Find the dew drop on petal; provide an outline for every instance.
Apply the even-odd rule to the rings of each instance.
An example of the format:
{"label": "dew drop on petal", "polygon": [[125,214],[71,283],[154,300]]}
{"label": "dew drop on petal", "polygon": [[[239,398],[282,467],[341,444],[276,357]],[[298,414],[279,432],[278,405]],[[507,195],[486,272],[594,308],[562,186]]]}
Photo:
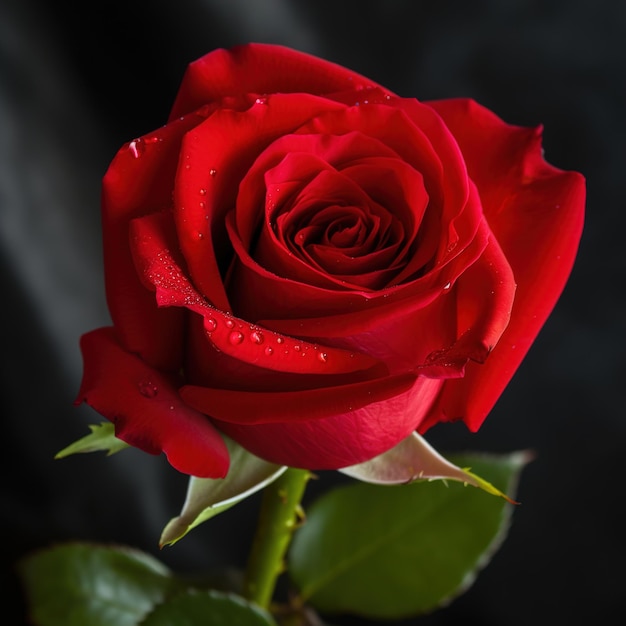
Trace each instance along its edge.
{"label": "dew drop on petal", "polygon": [[268,356],[272,355],[274,351],[272,347],[271,346],[267,346],[264,351],[265,355]]}
{"label": "dew drop on petal", "polygon": [[217,322],[216,320],[212,318],[208,318],[205,322],[205,327],[208,332],[212,332],[216,330],[217,326]]}
{"label": "dew drop on petal", "polygon": [[229,337],[229,341],[231,345],[238,345],[242,343],[244,338],[244,334],[239,331],[234,331],[230,333]]}
{"label": "dew drop on petal", "polygon": [[213,168],[211,169],[210,169],[209,173],[211,177],[215,177],[217,173],[217,170]]}
{"label": "dew drop on petal", "polygon": [[225,326],[230,329],[232,329],[234,326],[234,324],[233,320],[229,319],[228,318],[225,322]]}
{"label": "dew drop on petal", "polygon": [[263,335],[260,331],[254,330],[250,335],[250,339],[253,343],[257,344],[261,344],[264,340],[264,336]]}
{"label": "dew drop on petal", "polygon": [[255,99],[255,104],[267,105],[268,100],[267,97],[259,97]]}
{"label": "dew drop on petal", "polygon": [[206,195],[207,191],[206,189],[202,188],[199,191],[200,195]]}
{"label": "dew drop on petal", "polygon": [[451,287],[451,282],[447,282],[443,287],[444,290],[449,290]]}
{"label": "dew drop on petal", "polygon": [[139,391],[141,395],[147,398],[154,398],[158,393],[158,387],[152,383],[149,379],[140,382],[138,386]]}
{"label": "dew drop on petal", "polygon": [[280,344],[284,343],[284,339],[281,337],[277,337],[276,341],[277,341],[278,344]]}
{"label": "dew drop on petal", "polygon": [[318,360],[324,363],[326,363],[328,359],[327,353],[323,352],[319,352],[317,356]]}

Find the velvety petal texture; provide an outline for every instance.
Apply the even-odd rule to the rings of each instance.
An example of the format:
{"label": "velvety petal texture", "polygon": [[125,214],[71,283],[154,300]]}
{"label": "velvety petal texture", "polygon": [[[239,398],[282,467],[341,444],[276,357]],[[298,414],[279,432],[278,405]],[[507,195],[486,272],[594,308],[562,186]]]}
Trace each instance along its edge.
{"label": "velvety petal texture", "polygon": [[555,304],[571,271],[582,229],[585,192],[583,177],[548,165],[542,157],[539,130],[510,126],[472,100],[425,102],[396,95],[351,70],[279,45],[252,44],[210,53],[188,66],[166,126],[122,146],[104,177],[102,199],[105,282],[113,326],[83,336],[84,376],[78,398],[115,423],[117,437],[150,453],[163,452],[178,471],[201,477],[223,477],[228,470],[228,451],[219,433],[229,436],[252,453],[272,463],[312,469],[337,469],[363,463],[393,448],[415,431],[423,432],[438,422],[461,419],[473,430],[478,428],[506,386]]}

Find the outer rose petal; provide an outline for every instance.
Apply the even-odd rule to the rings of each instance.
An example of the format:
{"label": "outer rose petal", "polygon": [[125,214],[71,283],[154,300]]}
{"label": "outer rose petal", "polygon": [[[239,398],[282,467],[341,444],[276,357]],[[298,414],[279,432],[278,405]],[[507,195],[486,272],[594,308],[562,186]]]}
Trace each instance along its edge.
{"label": "outer rose petal", "polygon": [[80,339],[84,362],[84,374],[76,404],[84,401],[97,411],[115,424],[116,437],[151,454],[165,453],[171,465],[183,473],[206,478],[220,478],[226,475],[229,465],[229,456],[225,443],[208,418],[184,404],[170,378],[146,365],[142,360],[126,352],[116,339],[113,328],[102,328],[86,334]]}
{"label": "outer rose petal", "polygon": [[470,100],[447,100],[430,103],[444,119],[457,140],[466,160],[469,174],[479,189],[488,223],[513,271],[517,285],[516,297],[509,325],[495,348],[483,365],[469,364],[464,378],[447,382],[431,419],[421,430],[443,418],[449,420],[462,418],[472,430],[477,430],[512,377],[553,308],[564,287],[572,268],[583,227],[585,192],[584,178],[576,172],[565,172],[546,163],[542,157],[540,131],[507,125],[490,111]]}
{"label": "outer rose petal", "polygon": [[226,96],[234,96],[244,93],[293,93],[324,94],[352,89],[379,86],[374,82],[353,71],[322,59],[281,46],[268,44],[249,44],[228,49],[217,49],[190,64],[186,71],[170,116],[170,120],[194,110],[205,104]]}
{"label": "outer rose petal", "polygon": [[103,243],[107,300],[110,313],[124,347],[130,351],[140,354],[147,362],[160,369],[176,370],[180,367],[182,343],[182,318],[178,310],[158,310],[151,295],[142,285],[136,273],[128,244],[128,223],[133,217],[160,210],[171,205],[171,198],[182,135],[205,118],[201,114],[195,114],[184,120],[175,122],[143,138],[137,139],[122,147],[110,165],[103,179],[102,204]]}
{"label": "outer rose petal", "polygon": [[[441,387],[441,381],[419,376],[411,386],[396,390],[396,394],[385,399],[379,400],[353,411],[339,412],[331,417],[306,421],[287,421],[252,425],[218,422],[221,430],[254,454],[275,463],[315,470],[338,469],[368,460],[392,448],[414,431],[428,412]],[[297,402],[293,408],[297,412]],[[346,397],[344,404],[349,403]]]}

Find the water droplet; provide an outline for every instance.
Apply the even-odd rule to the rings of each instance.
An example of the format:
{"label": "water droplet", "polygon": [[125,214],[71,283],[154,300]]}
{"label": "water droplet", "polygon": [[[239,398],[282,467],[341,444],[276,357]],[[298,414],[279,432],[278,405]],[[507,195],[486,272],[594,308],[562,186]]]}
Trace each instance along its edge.
{"label": "water droplet", "polygon": [[250,335],[250,339],[253,343],[257,344],[261,344],[264,340],[264,336],[263,335],[260,331],[254,330]]}
{"label": "water droplet", "polygon": [[451,286],[451,282],[447,282],[443,287],[444,290],[449,290]]}
{"label": "water droplet", "polygon": [[267,105],[268,100],[267,97],[258,97],[260,98],[256,98],[255,103],[256,104]]}
{"label": "water droplet", "polygon": [[319,352],[317,356],[318,360],[324,363],[327,362],[328,358],[327,353],[323,352]]}
{"label": "water droplet", "polygon": [[299,345],[294,345],[293,347],[294,351],[300,352],[299,351],[301,350],[301,346]]}
{"label": "water droplet", "polygon": [[217,170],[212,168],[213,169],[210,169],[209,173],[211,177],[215,177],[217,173]]}
{"label": "water droplet", "polygon": [[238,345],[242,343],[244,338],[244,334],[239,331],[234,331],[230,333],[229,337],[229,341],[231,345]]}
{"label": "water droplet", "polygon": [[148,379],[140,382],[138,386],[140,394],[147,398],[154,398],[158,393],[158,387],[154,384]]}
{"label": "water droplet", "polygon": [[202,188],[199,191],[200,195],[206,195],[207,191],[206,189]]}
{"label": "water droplet", "polygon": [[205,320],[205,328],[208,332],[212,332],[216,330],[217,326],[217,322],[214,318],[209,318]]}
{"label": "water droplet", "polygon": [[204,236],[202,232],[197,232],[196,235],[197,239],[203,239]]}
{"label": "water droplet", "polygon": [[186,170],[190,170],[191,169],[191,165],[190,164],[186,164],[185,167]]}
{"label": "water droplet", "polygon": [[277,337],[276,341],[277,341],[278,344],[280,344],[284,343],[284,339],[281,337]]}
{"label": "water droplet", "polygon": [[267,346],[264,351],[265,355],[268,356],[272,355],[274,351],[272,347],[271,346]]}
{"label": "water droplet", "polygon": [[234,326],[234,324],[233,320],[229,319],[228,318],[225,322],[225,326],[230,329],[232,329]]}

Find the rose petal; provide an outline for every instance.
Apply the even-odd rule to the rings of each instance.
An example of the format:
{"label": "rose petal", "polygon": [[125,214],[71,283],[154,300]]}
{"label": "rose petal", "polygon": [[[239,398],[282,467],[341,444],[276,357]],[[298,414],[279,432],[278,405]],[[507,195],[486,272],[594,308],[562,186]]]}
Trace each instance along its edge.
{"label": "rose petal", "polygon": [[[245,248],[233,241],[238,261],[232,266],[230,282],[238,285],[238,292],[247,294],[232,303],[236,309],[249,317],[259,319],[271,319],[277,316],[275,301],[289,302],[289,306],[284,308],[284,318],[336,315],[349,311],[358,311],[408,296],[420,298],[425,305],[435,296],[431,289],[440,289],[453,280],[475,259],[474,248],[482,214],[480,202],[468,183],[464,170],[458,172],[458,178],[448,182],[448,186],[460,188],[449,197],[465,200],[461,206],[443,206],[442,211],[428,210],[422,228],[426,228],[424,245],[433,245],[439,249],[432,271],[417,279],[396,287],[369,294],[358,290],[343,292],[336,289],[321,289],[313,285],[300,284],[261,270],[248,259]],[[440,206],[443,196],[443,169],[427,138],[402,111],[395,111],[383,106],[370,105],[320,114],[297,131],[303,134],[346,133],[358,128],[361,132],[385,142],[404,159],[423,174],[425,187],[434,207]],[[430,110],[431,122],[443,136],[443,122]],[[452,145],[448,151],[458,152],[458,147],[448,132]],[[439,225],[444,215],[448,221],[444,233]],[[466,253],[469,247],[473,248],[471,254]],[[237,292],[231,296],[237,298]]]}
{"label": "rose petal", "polygon": [[113,328],[102,328],[88,333],[80,339],[84,362],[84,373],[76,404],[84,402],[115,424],[115,436],[127,443],[151,454],[165,453],[171,465],[183,473],[206,478],[222,478],[228,472],[229,458],[225,443],[218,432],[206,417],[184,403],[181,399],[171,378],[152,368],[140,359],[124,350],[118,342]]}
{"label": "rose petal", "polygon": [[225,215],[235,204],[239,184],[256,157],[272,140],[290,131],[321,111],[332,110],[342,106],[322,98],[303,94],[275,94],[264,104],[253,105],[244,111],[232,109],[220,109],[186,135],[182,143],[181,153],[174,191],[174,204],[178,243],[187,263],[189,274],[195,286],[212,304],[224,310],[230,309],[222,278],[227,268],[219,266],[219,260],[230,258],[230,246],[225,227]]}
{"label": "rose petal", "polygon": [[356,351],[347,351],[317,344],[290,337],[256,326],[213,307],[197,292],[187,277],[175,252],[176,248],[174,229],[170,214],[162,213],[134,219],[131,223],[131,243],[137,267],[146,282],[153,285],[159,306],[170,307],[183,307],[203,317],[208,349],[212,343],[215,348],[245,363],[251,363],[271,370],[307,374],[321,374],[326,375],[355,372],[372,368],[380,368],[380,363],[366,354]]}
{"label": "rose petal", "polygon": [[445,370],[456,369],[461,372],[470,360],[480,363],[484,362],[497,344],[508,324],[513,306],[516,286],[513,274],[506,258],[496,240],[492,238],[480,258],[460,276],[456,283],[452,296],[456,298],[457,340],[450,347],[435,351],[427,357],[425,365],[420,369],[425,375],[450,377]]}
{"label": "rose petal", "polygon": [[173,119],[221,97],[246,93],[266,94],[281,93],[325,94],[352,88],[361,88],[377,85],[373,81],[350,70],[325,60],[278,45],[253,43],[232,48],[228,50],[220,49],[211,52],[189,65],[185,73],[170,116]]}
{"label": "rose petal", "polygon": [[585,194],[584,178],[576,172],[565,172],[551,166],[543,160],[540,133],[536,130],[511,126],[471,100],[451,100],[430,103],[444,119],[458,141],[467,161],[470,175],[478,187],[490,227],[513,271],[517,285],[517,294],[509,324],[498,344],[483,365],[468,364],[464,379],[447,382],[439,402],[439,415],[449,419],[463,419],[472,430],[477,430],[517,369],[557,301],[571,272],[583,226]]}
{"label": "rose petal", "polygon": [[[275,394],[271,397],[253,394],[240,400],[248,406],[240,406],[242,423],[220,422],[220,429],[251,452],[272,462],[315,470],[336,469],[369,460],[393,447],[415,430],[429,410],[441,386],[441,381],[420,377],[416,379],[405,376],[381,381],[381,394],[375,389],[368,399],[366,386],[361,386],[359,393],[353,397],[354,388],[342,390],[323,389],[319,391],[321,399],[311,391],[305,403],[299,393],[288,396]],[[257,410],[262,410],[268,419],[272,419],[272,408],[281,413],[283,422],[244,424],[246,414],[253,419]],[[321,409],[316,419],[305,420],[292,419],[304,413],[310,399],[316,409]],[[218,406],[217,398],[212,398],[211,406]],[[190,390],[184,390],[185,398],[189,399]],[[320,417],[325,412],[330,412],[329,418]]]}
{"label": "rose petal", "polygon": [[134,217],[171,206],[171,190],[173,186],[181,139],[184,133],[204,119],[207,111],[195,113],[182,121],[176,121],[156,132],[130,142],[117,153],[104,176],[102,201],[103,242],[106,291],[109,311],[125,348],[140,355],[147,362],[161,369],[177,370],[180,366],[181,358],[182,319],[178,311],[158,310],[151,295],[142,285],[136,273],[128,245],[128,221]]}

